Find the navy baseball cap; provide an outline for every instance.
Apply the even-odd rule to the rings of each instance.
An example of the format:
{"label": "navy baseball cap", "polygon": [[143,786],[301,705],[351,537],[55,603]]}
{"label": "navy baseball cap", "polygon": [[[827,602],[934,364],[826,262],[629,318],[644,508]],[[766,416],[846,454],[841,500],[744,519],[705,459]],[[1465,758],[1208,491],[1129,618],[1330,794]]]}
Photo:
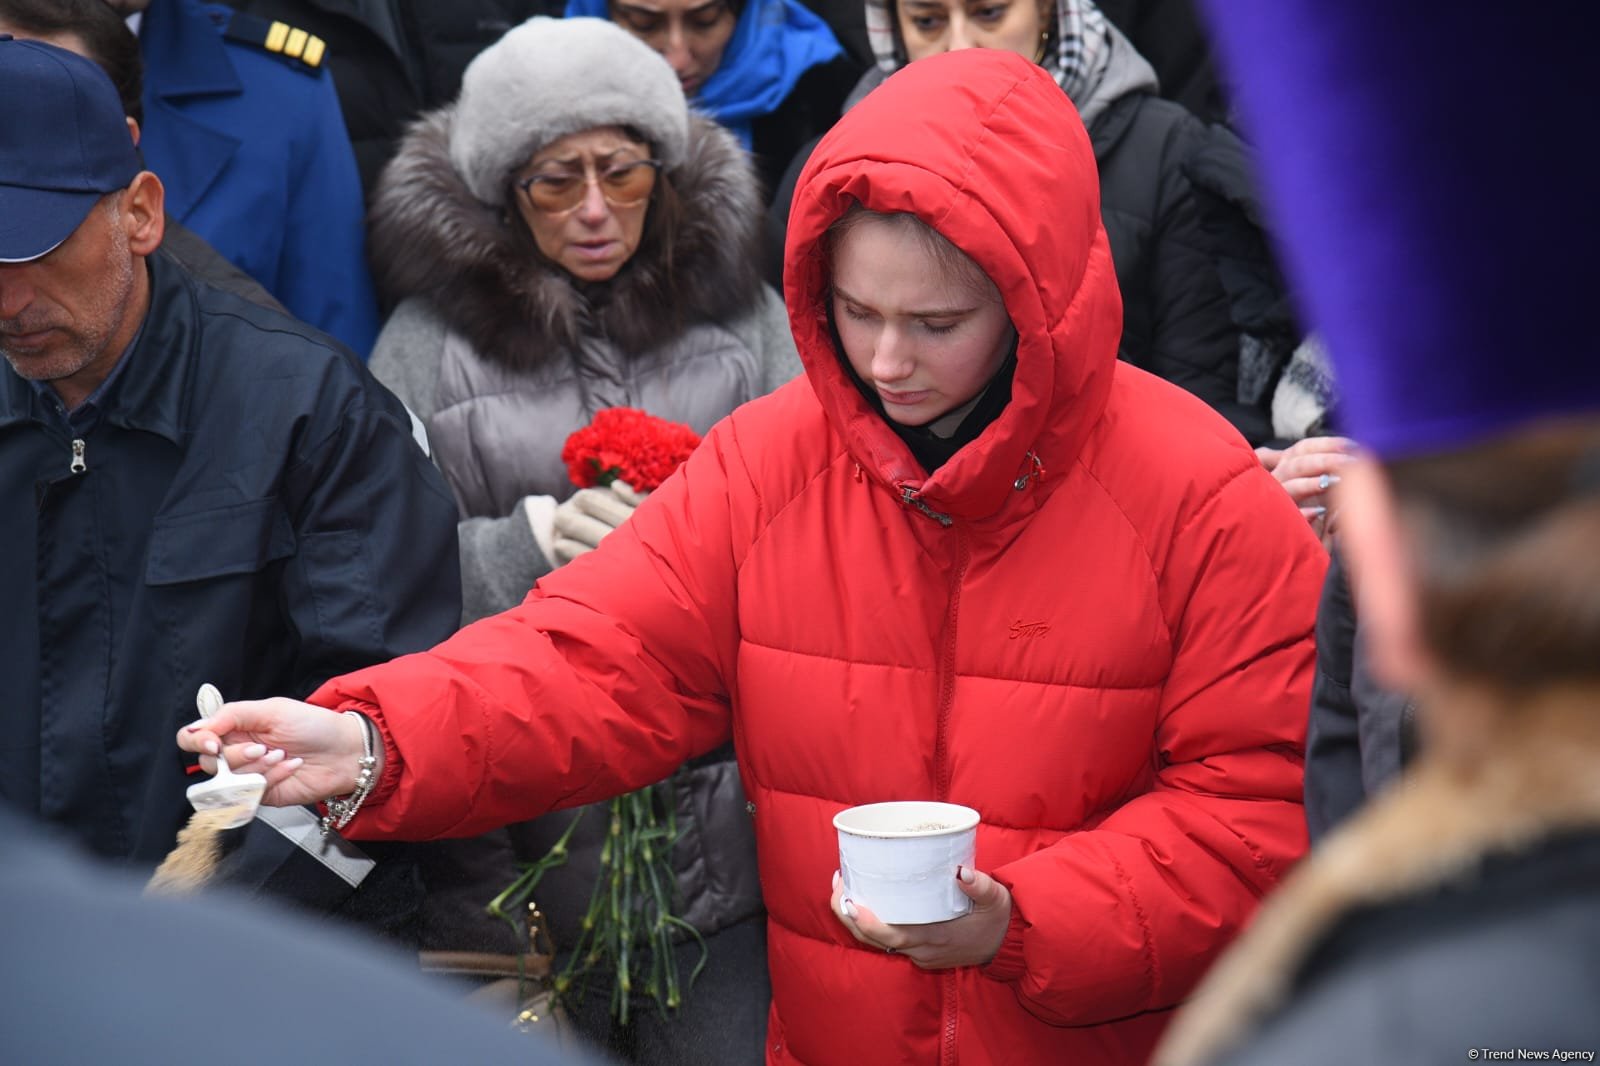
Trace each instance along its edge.
{"label": "navy baseball cap", "polygon": [[81,224],[94,204],[105,194],[126,187],[142,168],[117,91],[99,66],[71,52],[49,44],[0,34],[0,141],[0,262],[25,262],[43,256],[65,241]]}

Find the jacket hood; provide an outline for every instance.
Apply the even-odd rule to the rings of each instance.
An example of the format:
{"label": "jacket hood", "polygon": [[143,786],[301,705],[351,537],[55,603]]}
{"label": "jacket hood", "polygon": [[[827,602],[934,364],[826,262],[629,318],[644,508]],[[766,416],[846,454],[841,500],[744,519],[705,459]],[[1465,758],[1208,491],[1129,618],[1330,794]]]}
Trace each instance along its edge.
{"label": "jacket hood", "polygon": [[[976,48],[928,58],[899,71],[848,113],[818,145],[799,179],[786,235],[786,298],[795,338],[814,391],[857,462],[903,497],[910,488],[924,504],[942,513],[973,520],[995,514],[1019,478],[1063,468],[1072,462],[1105,408],[1121,330],[1121,299],[1100,217],[1097,167],[1088,138],[1069,100],[1043,68],[1008,52]],[[856,388],[834,345],[825,314],[830,285],[824,240],[828,227],[857,201],[872,211],[913,213],[973,259],[997,285],[1019,337],[1011,401],[996,420],[927,479],[907,448]]]}
{"label": "jacket hood", "polygon": [[1106,22],[1104,43],[1105,61],[1097,77],[1081,100],[1075,100],[1079,114],[1086,126],[1092,125],[1114,103],[1124,97],[1136,94],[1157,94],[1160,87],[1154,68],[1125,35],[1112,24]]}
{"label": "jacket hood", "polygon": [[726,320],[752,307],[760,289],[757,247],[761,206],[758,183],[748,157],[729,134],[707,119],[691,115],[685,160],[667,173],[682,205],[670,262],[663,248],[646,240],[614,279],[602,285],[584,287],[538,253],[519,216],[476,200],[451,162],[448,148],[456,111],[453,103],[426,115],[409,129],[397,154],[382,174],[371,214],[371,257],[381,294],[391,306],[411,297],[423,298],[487,360],[516,369],[531,369],[587,336],[600,335],[632,355],[697,322]]}

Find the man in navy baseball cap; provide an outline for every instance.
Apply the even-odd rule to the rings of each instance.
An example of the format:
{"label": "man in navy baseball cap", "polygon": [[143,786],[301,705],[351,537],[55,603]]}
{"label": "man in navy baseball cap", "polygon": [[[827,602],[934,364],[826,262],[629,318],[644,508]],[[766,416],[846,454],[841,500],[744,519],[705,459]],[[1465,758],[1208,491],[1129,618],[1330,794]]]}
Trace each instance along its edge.
{"label": "man in navy baseball cap", "polygon": [[71,236],[101,196],[126,188],[142,169],[116,90],[96,65],[51,45],[0,35],[0,98],[23,103],[8,107],[0,118],[0,263],[27,262],[45,255]]}
{"label": "man in navy baseball cap", "polygon": [[118,94],[106,74],[92,62],[54,45],[0,35],[0,99],[19,102],[0,109],[0,351],[18,376],[48,389],[42,394],[49,405],[71,412],[107,381],[136,334],[150,305],[150,287],[144,259],[156,251],[164,234],[164,190],[157,176],[143,169]]}
{"label": "man in navy baseball cap", "polygon": [[[157,175],[142,167],[118,92],[98,65],[52,44],[0,35],[0,356],[0,605],[0,677],[6,678],[0,725],[0,802],[56,825],[101,856],[150,869],[170,851],[189,814],[190,769],[169,756],[173,730],[192,714],[197,686],[210,681],[230,696],[290,690],[306,695],[331,675],[431,646],[456,630],[460,615],[455,505],[438,472],[412,436],[410,415],[346,349],[310,326],[201,282],[163,248],[166,190]],[[414,865],[403,855],[372,878],[376,860],[341,849],[299,849],[299,827],[256,822],[224,843],[231,884],[398,927],[415,905]]]}

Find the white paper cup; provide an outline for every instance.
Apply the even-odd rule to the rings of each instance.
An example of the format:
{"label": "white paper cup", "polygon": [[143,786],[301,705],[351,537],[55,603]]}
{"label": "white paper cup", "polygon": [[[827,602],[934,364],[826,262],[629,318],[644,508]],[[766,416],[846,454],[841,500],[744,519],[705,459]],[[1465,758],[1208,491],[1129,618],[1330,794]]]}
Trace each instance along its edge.
{"label": "white paper cup", "polygon": [[892,924],[929,924],[957,918],[971,911],[971,901],[956,884],[957,867],[973,865],[979,812],[961,805],[928,801],[895,801],[856,806],[840,812],[832,819],[839,838],[840,866],[845,893],[849,899],[870,909],[880,920]]}

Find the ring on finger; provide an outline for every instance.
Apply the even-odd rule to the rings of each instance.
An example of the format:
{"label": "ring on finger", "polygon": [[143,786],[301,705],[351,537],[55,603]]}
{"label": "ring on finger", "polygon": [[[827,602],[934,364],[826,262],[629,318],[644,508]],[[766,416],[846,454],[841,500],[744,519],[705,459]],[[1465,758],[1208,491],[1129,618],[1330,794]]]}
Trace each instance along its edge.
{"label": "ring on finger", "polygon": [[1318,487],[1319,491],[1325,492],[1330,488],[1332,483],[1331,476],[1327,473],[1322,473],[1318,479]]}

